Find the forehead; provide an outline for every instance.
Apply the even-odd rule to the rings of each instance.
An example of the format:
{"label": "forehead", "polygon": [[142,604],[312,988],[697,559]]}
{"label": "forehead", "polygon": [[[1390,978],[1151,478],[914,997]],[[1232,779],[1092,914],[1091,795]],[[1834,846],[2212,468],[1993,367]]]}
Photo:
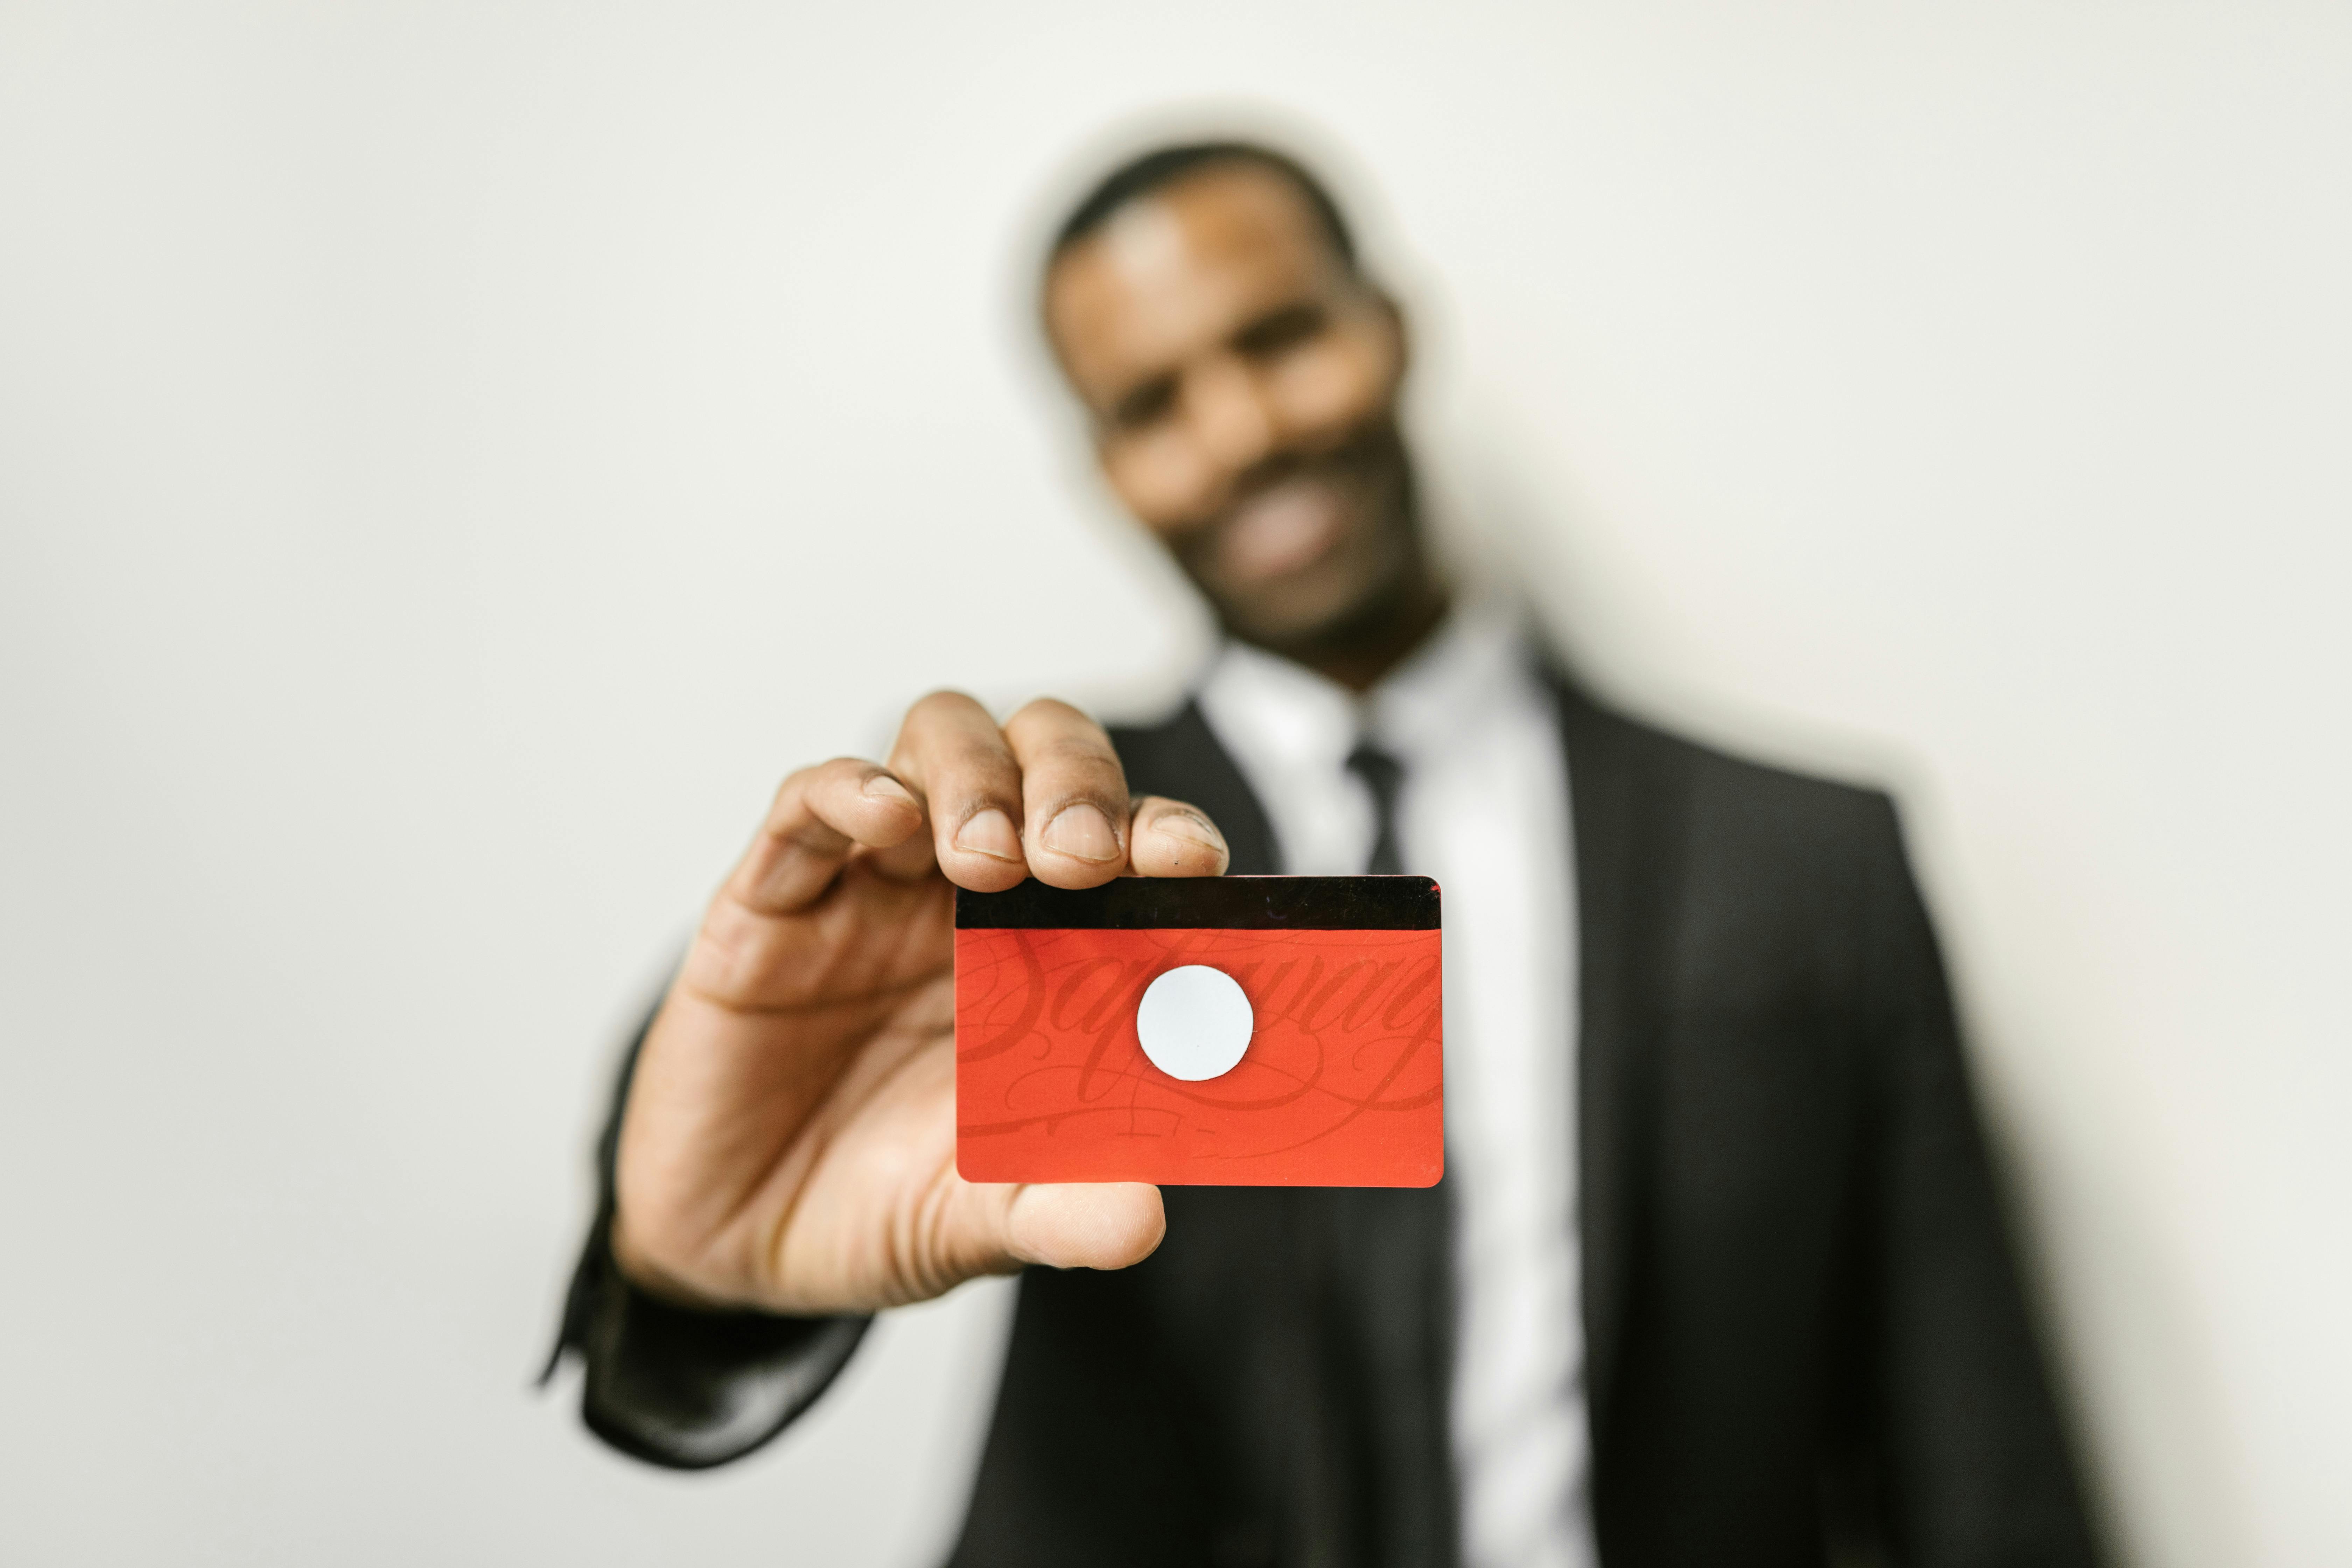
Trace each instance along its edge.
{"label": "forehead", "polygon": [[1251,163],[1231,163],[1203,169],[1123,205],[1104,225],[1055,259],[1048,274],[1045,302],[1046,325],[1061,360],[1082,389],[1097,389],[1168,367],[1277,307],[1339,287],[1345,271],[1307,198],[1282,175]]}

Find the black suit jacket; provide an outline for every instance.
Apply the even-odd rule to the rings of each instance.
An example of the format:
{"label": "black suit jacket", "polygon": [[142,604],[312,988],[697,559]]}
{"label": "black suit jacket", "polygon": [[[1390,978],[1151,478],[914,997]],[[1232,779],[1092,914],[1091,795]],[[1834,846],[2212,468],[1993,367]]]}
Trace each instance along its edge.
{"label": "black suit jacket", "polygon": [[[1610,1564],[2068,1564],[2093,1561],[2092,1545],[1997,1203],[1937,950],[1886,797],[1743,763],[1626,720],[1560,682],[1556,689],[1572,786],[1580,940],[1579,1187],[1594,1522]],[[1162,1247],[1126,1272],[1028,1270],[957,1564],[1451,1563],[1457,1538],[1445,1417],[1450,1352],[1447,1188],[1422,1190],[1168,1188]],[[817,1395],[854,1349],[865,1322],[680,1311],[629,1289],[606,1251],[612,1131],[604,1143],[606,1203],[574,1281],[561,1343],[585,1357],[584,1416],[609,1442],[656,1463],[698,1467],[735,1458],[775,1435]],[[1133,790],[1193,801],[1223,826],[1239,874],[1281,868],[1268,819],[1196,709],[1160,726],[1113,731]]]}

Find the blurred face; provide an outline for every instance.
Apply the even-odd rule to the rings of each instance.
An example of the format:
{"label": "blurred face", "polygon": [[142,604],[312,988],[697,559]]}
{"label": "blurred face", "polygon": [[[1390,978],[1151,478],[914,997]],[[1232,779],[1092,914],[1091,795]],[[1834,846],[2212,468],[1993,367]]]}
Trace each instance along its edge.
{"label": "blurred face", "polygon": [[1207,167],[1129,205],[1054,262],[1044,296],[1047,329],[1070,383],[1091,416],[1101,468],[1124,504],[1160,538],[1235,635],[1292,652],[1381,635],[1373,624],[1418,592],[1427,574],[1414,524],[1410,474],[1394,417],[1405,354],[1397,310],[1337,257],[1307,200],[1281,175],[1246,163]]}

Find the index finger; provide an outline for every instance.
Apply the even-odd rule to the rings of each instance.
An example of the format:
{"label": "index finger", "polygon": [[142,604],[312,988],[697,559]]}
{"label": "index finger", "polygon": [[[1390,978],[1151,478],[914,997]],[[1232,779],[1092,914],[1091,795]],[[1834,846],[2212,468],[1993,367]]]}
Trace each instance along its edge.
{"label": "index finger", "polygon": [[998,891],[1018,883],[1027,874],[1020,829],[1023,789],[1019,765],[993,720],[977,701],[960,692],[938,691],[910,708],[891,753],[890,769],[921,796],[931,824],[934,854],[942,871],[957,885],[981,891]]}
{"label": "index finger", "polygon": [[1020,768],[1024,823],[1023,837],[1030,873],[1053,886],[1074,889],[1091,887],[1111,879],[1128,868],[1130,810],[1123,769],[1106,731],[1076,708],[1052,699],[1037,699],[1015,712],[1005,723],[1003,735]]}
{"label": "index finger", "polygon": [[1224,839],[1205,814],[1191,805],[1157,796],[1129,797],[1124,769],[1107,731],[1076,707],[1041,699],[1018,711],[1005,725],[1004,735],[1022,768],[1028,863],[1034,874],[1056,886],[1087,888],[1125,873],[1155,877],[1188,877],[1222,874],[1231,858]]}

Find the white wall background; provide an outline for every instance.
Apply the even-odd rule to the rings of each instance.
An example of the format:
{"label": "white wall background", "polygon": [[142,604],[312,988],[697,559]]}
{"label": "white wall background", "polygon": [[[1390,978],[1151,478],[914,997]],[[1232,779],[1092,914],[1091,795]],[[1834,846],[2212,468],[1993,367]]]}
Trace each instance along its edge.
{"label": "white wall background", "polygon": [[1170,690],[1202,635],[1163,574],[1106,518],[1016,319],[1029,226],[1083,143],[1139,109],[1228,99],[1278,106],[1324,132],[1376,193],[1388,266],[1419,311],[1423,429],[1472,531],[1526,565],[1576,655],[1608,690],[1721,740],[1898,784],[1948,935],[2109,1512],[2143,1564],[2352,1563],[2346,956],[2347,528],[2352,528],[2352,13],[2325,5],[1270,5],[120,7],[0,5],[0,1556],[16,1563],[922,1563],[953,1524],[1004,1298],[981,1289],[890,1321],[821,1414],[751,1464],[684,1479],[613,1458],[527,1389],[585,1200],[583,1147],[610,1047],[784,768],[879,739],[896,703],[940,680],[1005,697]]}

